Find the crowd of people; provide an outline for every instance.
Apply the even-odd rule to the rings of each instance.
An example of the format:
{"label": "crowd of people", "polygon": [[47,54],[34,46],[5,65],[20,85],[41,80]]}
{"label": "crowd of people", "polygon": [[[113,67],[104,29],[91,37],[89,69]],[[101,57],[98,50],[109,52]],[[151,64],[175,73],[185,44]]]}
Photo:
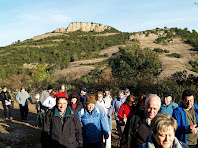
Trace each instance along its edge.
{"label": "crowd of people", "polygon": [[[95,94],[88,94],[88,90],[83,85],[78,93],[74,92],[70,93],[67,92],[64,85],[61,85],[60,90],[54,90],[50,84],[47,89],[36,95],[37,100],[33,102],[28,92],[22,86],[15,99],[18,102],[22,121],[26,121],[28,117],[28,99],[31,104],[36,104],[38,113],[43,111],[44,115],[42,122],[41,143],[43,148],[75,148],[79,147],[90,148],[111,148],[112,118],[113,114],[115,115],[116,127],[117,133],[119,137],[121,148],[173,148],[194,148],[198,147],[197,139],[198,141],[198,105],[194,104],[195,94],[190,90],[185,90],[183,91],[180,105],[172,101],[173,96],[171,92],[165,92],[161,98],[156,94],[142,94],[137,97],[133,96],[128,89],[118,91],[117,96],[113,99],[109,90],[99,91]],[[0,95],[4,111],[4,116],[5,120],[13,120],[12,109],[12,103],[10,95],[5,85],[3,86]]]}

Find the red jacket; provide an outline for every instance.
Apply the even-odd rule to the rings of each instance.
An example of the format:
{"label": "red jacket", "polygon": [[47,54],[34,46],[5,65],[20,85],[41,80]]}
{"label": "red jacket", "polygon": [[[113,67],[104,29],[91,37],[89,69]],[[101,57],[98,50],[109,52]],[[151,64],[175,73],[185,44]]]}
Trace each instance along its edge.
{"label": "red jacket", "polygon": [[[118,114],[118,117],[120,121],[123,121],[124,117],[124,113],[125,114],[127,118],[128,116],[133,109],[133,106],[130,107],[127,103],[123,103],[120,107]],[[124,107],[124,108],[123,109],[123,107]]]}

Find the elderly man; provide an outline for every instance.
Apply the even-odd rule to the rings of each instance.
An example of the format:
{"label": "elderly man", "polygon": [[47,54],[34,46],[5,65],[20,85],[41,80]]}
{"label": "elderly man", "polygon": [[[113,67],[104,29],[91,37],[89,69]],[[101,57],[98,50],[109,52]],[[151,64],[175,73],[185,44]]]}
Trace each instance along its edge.
{"label": "elderly man", "polygon": [[178,104],[172,101],[172,93],[170,92],[166,92],[163,94],[163,98],[161,108],[159,112],[162,113],[168,114],[172,116],[173,111],[177,106],[178,108]]}
{"label": "elderly man", "polygon": [[198,105],[194,104],[194,93],[190,90],[185,90],[182,95],[182,102],[180,106],[176,108],[173,112],[173,116],[177,121],[177,123],[178,127],[176,132],[176,136],[178,139],[179,140],[184,142],[190,147],[196,147],[198,146],[197,144],[198,136],[196,126],[197,128],[198,118]]}
{"label": "elderly man", "polygon": [[61,92],[57,94],[56,102],[56,106],[51,110],[49,110],[45,116],[43,124],[43,126],[41,134],[41,138],[42,148],[74,148],[81,147],[83,146],[82,129],[81,124],[77,116],[73,113],[71,109],[68,105],[67,96],[66,94]]}
{"label": "elderly man", "polygon": [[144,143],[145,143],[147,138],[151,132],[150,126],[151,122],[153,119],[157,114],[159,110],[161,105],[161,101],[160,97],[155,94],[150,94],[146,97],[145,104],[145,110],[138,110],[128,118],[124,131],[123,136],[121,140],[121,147],[124,148],[128,148],[132,147],[137,148],[143,144]]}

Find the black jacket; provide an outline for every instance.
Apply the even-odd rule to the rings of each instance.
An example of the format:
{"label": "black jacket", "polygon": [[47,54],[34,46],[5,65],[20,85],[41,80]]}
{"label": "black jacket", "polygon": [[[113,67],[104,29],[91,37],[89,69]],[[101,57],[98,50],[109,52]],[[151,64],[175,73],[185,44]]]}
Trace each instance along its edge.
{"label": "black jacket", "polygon": [[81,145],[83,140],[82,137],[82,129],[81,124],[77,116],[70,111],[69,107],[67,107],[65,115],[62,118],[60,115],[57,108],[55,106],[53,109],[48,111],[44,119],[43,128],[41,136],[41,140],[42,146],[44,148],[77,148],[78,144],[81,143]]}
{"label": "black jacket", "polygon": [[2,101],[2,104],[5,104],[5,100],[10,101],[8,100],[12,98],[11,97],[8,91],[4,92],[2,91],[0,94],[0,101]]}
{"label": "black jacket", "polygon": [[151,133],[150,126],[147,124],[145,115],[144,110],[137,110],[137,111],[132,114],[132,115],[128,117],[127,121],[123,134],[121,141],[120,147],[123,148],[128,148],[132,147],[137,148],[143,144],[144,143],[145,143],[147,138],[150,134]]}
{"label": "black jacket", "polygon": [[72,108],[72,104],[71,103],[69,104],[68,105],[75,114],[77,114],[80,110],[81,108],[82,110],[83,106],[81,102],[78,102],[76,108],[74,109]]}

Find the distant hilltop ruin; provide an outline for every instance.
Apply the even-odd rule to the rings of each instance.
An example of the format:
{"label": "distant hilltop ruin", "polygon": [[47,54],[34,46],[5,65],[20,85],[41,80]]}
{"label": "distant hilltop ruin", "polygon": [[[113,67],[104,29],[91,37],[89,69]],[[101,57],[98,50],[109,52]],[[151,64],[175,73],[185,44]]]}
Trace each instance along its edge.
{"label": "distant hilltop ruin", "polygon": [[71,22],[66,30],[64,27],[59,28],[61,29],[57,28],[56,29],[54,32],[57,33],[67,33],[74,32],[78,30],[80,30],[84,32],[94,31],[97,32],[102,32],[107,29],[111,29],[113,27],[109,26],[105,26],[101,24],[93,23],[77,22]]}

